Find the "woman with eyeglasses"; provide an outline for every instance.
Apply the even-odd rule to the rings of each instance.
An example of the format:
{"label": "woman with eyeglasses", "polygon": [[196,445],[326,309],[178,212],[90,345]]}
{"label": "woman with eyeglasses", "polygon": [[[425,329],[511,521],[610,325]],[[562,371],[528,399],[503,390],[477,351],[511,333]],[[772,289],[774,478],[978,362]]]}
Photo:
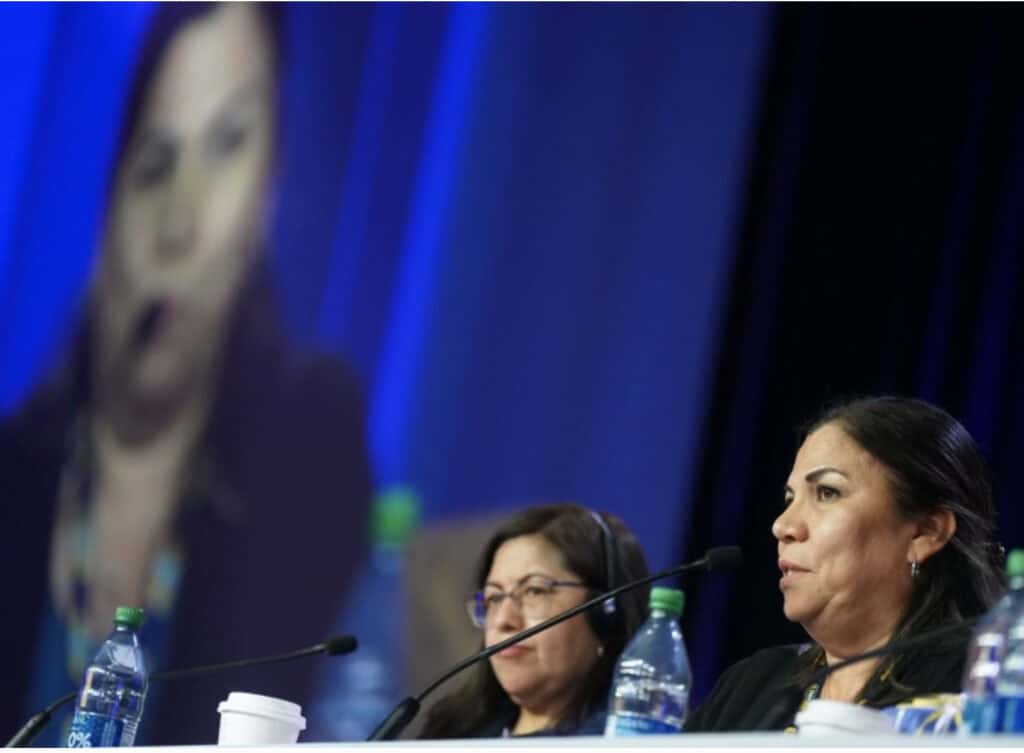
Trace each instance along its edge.
{"label": "woman with eyeglasses", "polygon": [[[648,589],[640,588],[619,596],[614,603],[597,607],[504,650],[475,667],[468,681],[436,704],[429,713],[421,737],[433,739],[541,735],[602,734],[610,683],[617,657],[644,619]],[[467,605],[472,622],[482,630],[484,646],[493,645],[613,587],[648,574],[645,558],[636,538],[619,519],[568,503],[529,507],[512,518],[493,535],[485,547],[475,576],[478,590]]]}

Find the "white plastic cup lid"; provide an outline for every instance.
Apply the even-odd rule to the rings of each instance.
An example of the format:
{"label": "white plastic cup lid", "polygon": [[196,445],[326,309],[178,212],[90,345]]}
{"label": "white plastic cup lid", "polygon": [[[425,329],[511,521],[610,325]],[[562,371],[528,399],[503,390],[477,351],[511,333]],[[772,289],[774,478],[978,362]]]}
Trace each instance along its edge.
{"label": "white plastic cup lid", "polygon": [[301,713],[301,706],[292,702],[269,696],[251,693],[239,692],[231,692],[226,700],[221,702],[217,707],[218,713],[233,712],[267,717],[296,725],[299,730],[304,730],[306,726],[306,720]]}
{"label": "white plastic cup lid", "polygon": [[817,699],[808,703],[806,708],[797,714],[795,720],[796,725],[802,733],[806,730],[817,733],[833,732],[843,734],[892,734],[896,733],[891,719],[883,712],[861,705],[836,701]]}

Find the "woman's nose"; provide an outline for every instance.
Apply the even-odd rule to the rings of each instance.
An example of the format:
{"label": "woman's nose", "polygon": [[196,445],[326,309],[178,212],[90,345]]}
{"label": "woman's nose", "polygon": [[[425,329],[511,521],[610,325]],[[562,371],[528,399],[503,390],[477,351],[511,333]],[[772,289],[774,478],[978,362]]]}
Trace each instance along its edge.
{"label": "woman's nose", "polygon": [[519,602],[510,596],[506,596],[501,602],[494,616],[494,625],[496,628],[518,630],[524,624],[524,620]]}
{"label": "woman's nose", "polygon": [[198,225],[198,215],[201,196],[196,176],[188,174],[183,170],[176,178],[168,192],[159,218],[158,237],[158,252],[161,258],[170,260],[187,255],[195,244]]}
{"label": "woman's nose", "polygon": [[787,542],[803,540],[807,537],[807,526],[801,514],[799,504],[794,498],[772,524],[772,534],[779,542]]}

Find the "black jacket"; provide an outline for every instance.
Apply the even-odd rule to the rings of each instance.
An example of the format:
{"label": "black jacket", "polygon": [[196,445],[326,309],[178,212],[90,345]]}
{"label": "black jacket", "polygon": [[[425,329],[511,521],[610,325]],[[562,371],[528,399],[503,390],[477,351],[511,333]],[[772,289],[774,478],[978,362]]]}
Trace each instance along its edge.
{"label": "black jacket", "polygon": [[[688,716],[685,732],[783,730],[792,725],[807,690],[798,680],[809,663],[808,646],[787,645],[762,650],[728,668],[723,674],[704,703]],[[870,681],[864,695],[866,705],[882,708],[916,696],[937,693],[960,692],[968,636],[964,635],[954,641],[906,656],[899,656],[891,662],[892,671],[883,681],[878,674]]]}

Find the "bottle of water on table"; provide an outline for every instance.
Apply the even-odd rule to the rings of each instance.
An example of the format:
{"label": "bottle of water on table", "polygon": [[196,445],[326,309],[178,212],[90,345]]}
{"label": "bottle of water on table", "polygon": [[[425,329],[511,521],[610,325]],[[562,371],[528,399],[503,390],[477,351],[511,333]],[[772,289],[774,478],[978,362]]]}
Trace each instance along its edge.
{"label": "bottle of water on table", "polygon": [[617,664],[610,695],[605,737],[646,734],[673,733],[679,731],[685,722],[689,694],[692,684],[690,666],[679,622],[684,607],[684,593],[677,589],[654,587],[650,594],[650,616],[624,650]]}
{"label": "bottle of water on table", "polygon": [[1009,592],[978,621],[968,651],[963,686],[964,701],[962,730],[968,734],[992,734],[1000,732],[1003,726],[1004,704],[997,690],[1000,670],[1006,651],[1007,636],[1013,616],[1024,604],[1024,550],[1013,550],[1007,561],[1007,568],[1010,584]]}
{"label": "bottle of water on table", "polygon": [[85,669],[67,742],[67,747],[108,747],[131,746],[134,741],[143,710],[148,681],[146,666],[137,633],[143,623],[143,611],[135,607],[117,607],[114,620],[115,629],[104,642],[90,665]]}
{"label": "bottle of water on table", "polygon": [[1000,732],[1015,734],[1024,734],[1024,550],[1013,550],[1008,561],[1008,572],[1011,583],[1011,593],[1017,597],[1012,600],[1013,605],[1009,615],[1004,653],[996,683],[996,693],[1001,707]]}

